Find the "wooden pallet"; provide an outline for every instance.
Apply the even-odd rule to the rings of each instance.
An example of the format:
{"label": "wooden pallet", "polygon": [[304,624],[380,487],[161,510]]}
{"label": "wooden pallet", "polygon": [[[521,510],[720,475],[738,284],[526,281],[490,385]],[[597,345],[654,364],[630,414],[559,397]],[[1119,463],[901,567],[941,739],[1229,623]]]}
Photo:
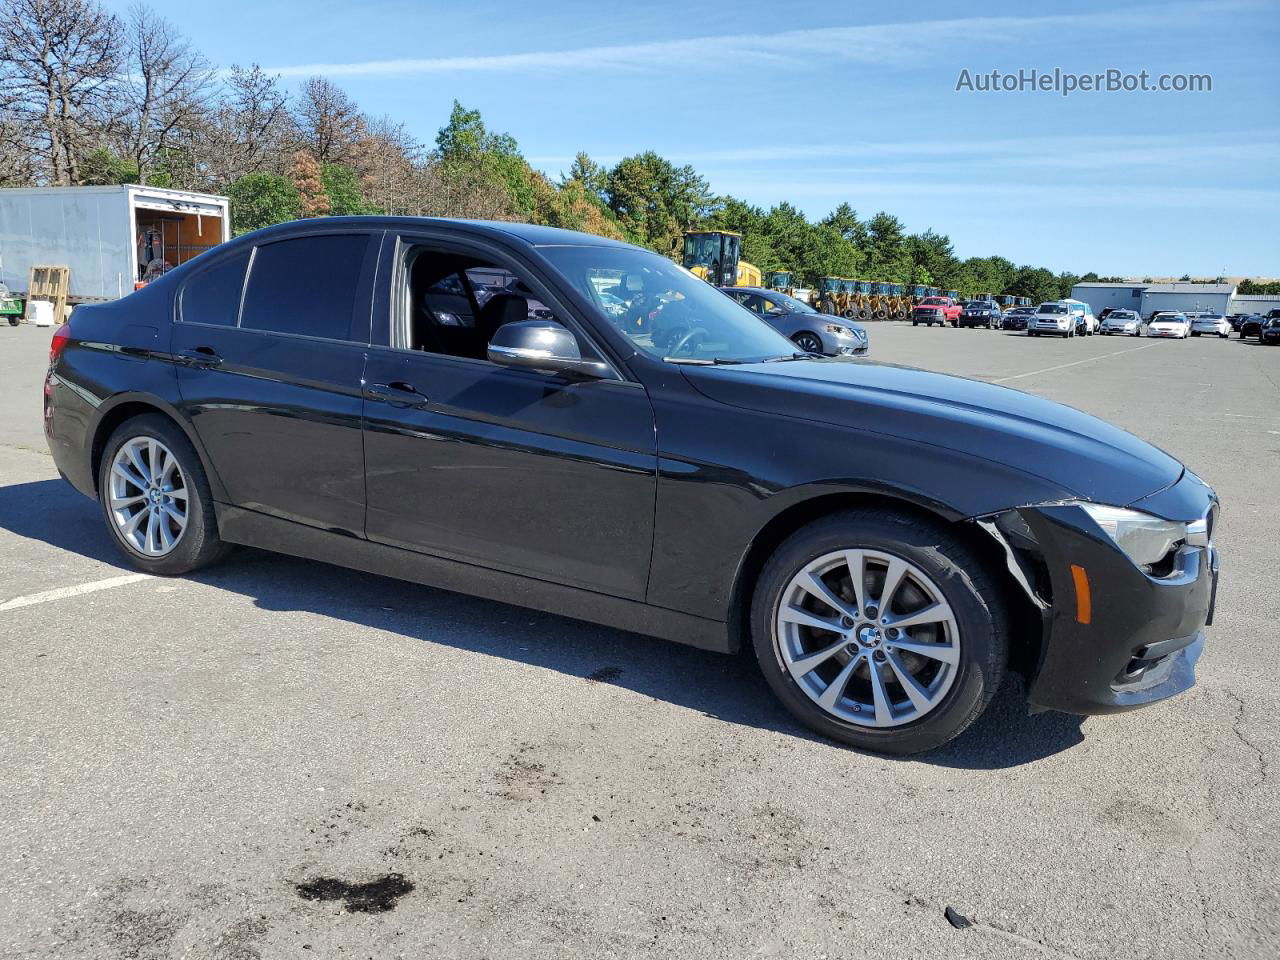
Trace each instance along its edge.
{"label": "wooden pallet", "polygon": [[31,301],[36,300],[46,300],[53,304],[54,324],[59,324],[64,320],[69,289],[69,266],[33,266],[30,271],[27,295],[27,319],[31,321]]}

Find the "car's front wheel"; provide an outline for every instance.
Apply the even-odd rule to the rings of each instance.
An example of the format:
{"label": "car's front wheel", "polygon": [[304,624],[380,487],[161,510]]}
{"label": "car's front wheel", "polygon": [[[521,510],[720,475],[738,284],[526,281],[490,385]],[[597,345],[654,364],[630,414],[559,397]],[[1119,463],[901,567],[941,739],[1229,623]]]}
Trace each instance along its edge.
{"label": "car's front wheel", "polygon": [[937,747],[959,734],[983,712],[1003,678],[1007,655],[1007,615],[999,592],[980,560],[942,525],[881,510],[850,510],[810,523],[788,538],[767,562],[752,597],[751,626],[755,655],[773,691],[796,718],[816,731],[859,748],[890,753],[912,753]]}
{"label": "car's front wheel", "polygon": [[223,555],[227,548],[219,538],[208,482],[196,451],[182,431],[171,420],[157,413],[132,418],[117,428],[106,443],[99,471],[99,500],[106,524],[116,545],[133,565],[150,574],[180,575],[207,565]]}
{"label": "car's front wheel", "polygon": [[799,332],[793,338],[793,342],[804,352],[814,354],[822,354],[822,343],[816,335],[810,332]]}

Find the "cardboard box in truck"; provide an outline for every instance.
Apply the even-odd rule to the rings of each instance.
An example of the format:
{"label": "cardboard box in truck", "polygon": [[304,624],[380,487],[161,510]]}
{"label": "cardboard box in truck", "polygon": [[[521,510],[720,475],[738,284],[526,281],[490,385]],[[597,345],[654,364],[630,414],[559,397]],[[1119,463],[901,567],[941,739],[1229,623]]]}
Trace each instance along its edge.
{"label": "cardboard box in truck", "polygon": [[25,296],[31,266],[66,266],[70,268],[69,304],[115,300],[134,290],[136,284],[168,268],[177,266],[230,238],[229,205],[227,197],[133,185],[122,186],[0,189],[0,263],[4,264],[0,281],[18,296]]}

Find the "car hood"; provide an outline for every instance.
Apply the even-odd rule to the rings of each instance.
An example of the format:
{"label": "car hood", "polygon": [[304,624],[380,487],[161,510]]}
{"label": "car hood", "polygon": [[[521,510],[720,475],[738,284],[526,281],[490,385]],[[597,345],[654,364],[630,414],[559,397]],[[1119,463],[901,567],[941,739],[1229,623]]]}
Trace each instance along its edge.
{"label": "car hood", "polygon": [[853,429],[903,438],[1004,464],[1053,484],[1070,497],[1124,506],[1176,483],[1184,470],[1180,462],[1154,446],[1113,425],[1068,406],[994,384],[885,363],[812,359],[715,367],[689,366],[680,368],[693,387],[715,401],[770,414],[846,426]]}

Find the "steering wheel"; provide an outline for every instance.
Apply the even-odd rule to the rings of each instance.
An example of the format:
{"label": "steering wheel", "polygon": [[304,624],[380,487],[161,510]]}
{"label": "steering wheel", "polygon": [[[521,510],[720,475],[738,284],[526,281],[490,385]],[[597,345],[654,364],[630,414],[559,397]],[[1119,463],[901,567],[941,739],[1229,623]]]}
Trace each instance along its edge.
{"label": "steering wheel", "polygon": [[691,346],[695,339],[707,336],[707,332],[705,328],[701,326],[692,328],[679,338],[667,352],[668,355],[678,357],[685,348]]}

